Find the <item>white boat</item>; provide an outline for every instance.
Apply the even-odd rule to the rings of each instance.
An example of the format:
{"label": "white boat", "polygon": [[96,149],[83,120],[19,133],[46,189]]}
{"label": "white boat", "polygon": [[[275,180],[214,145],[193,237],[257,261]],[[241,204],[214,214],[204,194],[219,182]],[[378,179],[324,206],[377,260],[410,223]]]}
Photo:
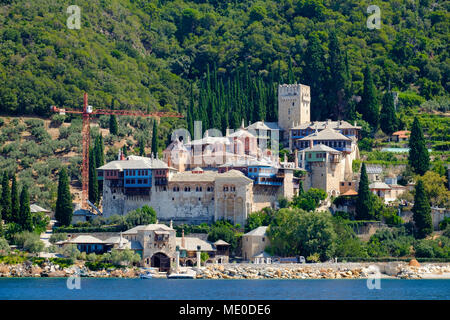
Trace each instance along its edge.
{"label": "white boat", "polygon": [[140,278],[143,279],[152,279],[153,277],[153,276],[150,272],[146,272],[148,273],[142,274],[141,273]]}
{"label": "white boat", "polygon": [[196,273],[197,272],[191,271],[176,272],[174,273],[168,274],[167,277],[169,279],[195,279]]}

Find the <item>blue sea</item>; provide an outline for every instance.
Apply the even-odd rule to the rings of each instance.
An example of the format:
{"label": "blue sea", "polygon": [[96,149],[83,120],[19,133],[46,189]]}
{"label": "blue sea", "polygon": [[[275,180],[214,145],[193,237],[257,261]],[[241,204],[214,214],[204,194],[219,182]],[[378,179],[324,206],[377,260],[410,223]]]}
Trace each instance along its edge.
{"label": "blue sea", "polygon": [[67,279],[59,278],[0,278],[0,300],[128,300],[276,300],[416,300],[420,299],[431,300],[450,300],[450,280],[412,280],[382,279],[380,283],[380,289],[368,289],[367,281],[362,279],[316,280],[213,280],[137,279],[81,278],[79,289],[68,289]]}

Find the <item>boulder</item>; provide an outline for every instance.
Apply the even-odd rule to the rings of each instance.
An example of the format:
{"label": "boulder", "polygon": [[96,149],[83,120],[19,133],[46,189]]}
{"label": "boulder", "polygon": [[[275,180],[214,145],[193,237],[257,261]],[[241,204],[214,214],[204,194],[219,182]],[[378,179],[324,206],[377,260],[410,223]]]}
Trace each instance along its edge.
{"label": "boulder", "polygon": [[421,266],[419,262],[415,259],[411,259],[409,262],[409,266],[418,267],[420,267]]}

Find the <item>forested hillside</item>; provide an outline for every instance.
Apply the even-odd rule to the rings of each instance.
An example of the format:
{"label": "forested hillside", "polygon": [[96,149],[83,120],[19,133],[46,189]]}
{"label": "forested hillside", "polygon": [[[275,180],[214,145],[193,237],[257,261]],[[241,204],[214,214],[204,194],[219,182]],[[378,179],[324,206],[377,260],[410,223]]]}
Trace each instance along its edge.
{"label": "forested hillside", "polygon": [[[381,92],[389,88],[409,95],[420,94],[419,102],[448,94],[449,58],[448,54],[449,20],[449,1],[415,0],[369,1],[329,0],[235,1],[102,0],[76,1],[81,10],[81,30],[71,30],[66,27],[68,1],[46,0],[31,1],[2,0],[0,10],[0,105],[2,113],[48,115],[48,107],[53,104],[60,106],[80,106],[83,91],[88,91],[92,106],[110,106],[114,97],[122,108],[142,108],[185,111],[189,103],[190,82],[192,82],[196,105],[199,98],[198,79],[204,77],[209,64],[211,70],[217,67],[217,75],[226,84],[228,77],[234,77],[238,67],[248,66],[248,74],[267,83],[281,81],[296,81],[311,85],[313,98],[312,108],[315,119],[327,117],[344,117],[349,97],[362,94],[364,66],[369,65],[376,88]],[[376,3],[381,9],[381,29],[367,29],[366,22],[368,17],[367,6]],[[346,93],[342,98],[340,91],[345,89]]]}

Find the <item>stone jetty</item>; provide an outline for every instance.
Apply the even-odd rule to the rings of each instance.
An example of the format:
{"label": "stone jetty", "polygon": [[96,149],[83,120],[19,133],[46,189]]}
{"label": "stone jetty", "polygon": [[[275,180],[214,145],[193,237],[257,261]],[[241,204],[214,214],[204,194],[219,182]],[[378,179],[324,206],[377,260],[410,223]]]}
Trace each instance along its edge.
{"label": "stone jetty", "polygon": [[[211,264],[201,268],[193,268],[197,279],[362,279],[372,277],[410,279],[443,278],[450,279],[450,263],[409,264],[404,262],[391,262],[389,263],[328,263],[304,264]],[[50,262],[45,262],[40,266],[27,263],[12,265],[0,264],[0,277],[66,277],[77,275],[84,277],[109,278],[137,278],[148,271],[137,267],[128,267],[96,271],[90,270],[82,263],[78,263],[72,266],[64,268]],[[154,278],[164,277],[166,275],[154,272]]]}

